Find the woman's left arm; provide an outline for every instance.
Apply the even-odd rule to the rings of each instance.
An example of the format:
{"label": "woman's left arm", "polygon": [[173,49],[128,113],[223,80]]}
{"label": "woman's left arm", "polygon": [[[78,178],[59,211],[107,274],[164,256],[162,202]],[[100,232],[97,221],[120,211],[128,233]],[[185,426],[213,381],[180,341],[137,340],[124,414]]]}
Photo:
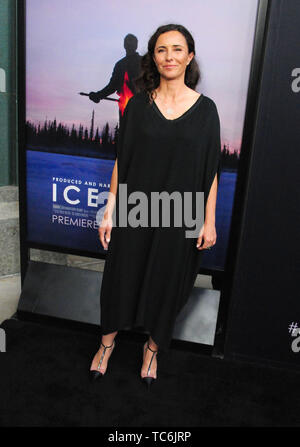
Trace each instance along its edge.
{"label": "woman's left arm", "polygon": [[203,185],[205,209],[204,210],[204,223],[199,233],[196,246],[198,250],[206,249],[215,245],[217,237],[215,223],[216,206],[218,185],[221,171],[221,146],[220,121],[218,111],[215,103],[212,100],[211,105],[211,110],[208,116],[208,138],[205,157],[204,158],[204,176]]}
{"label": "woman's left arm", "polygon": [[[209,193],[206,205],[205,212],[205,220],[198,237],[197,242],[197,249],[199,250],[206,249],[211,246],[215,245],[217,236],[216,232],[215,223],[215,216],[217,195],[218,185],[217,178],[217,174],[216,174]],[[202,242],[203,240],[203,244],[201,247]]]}

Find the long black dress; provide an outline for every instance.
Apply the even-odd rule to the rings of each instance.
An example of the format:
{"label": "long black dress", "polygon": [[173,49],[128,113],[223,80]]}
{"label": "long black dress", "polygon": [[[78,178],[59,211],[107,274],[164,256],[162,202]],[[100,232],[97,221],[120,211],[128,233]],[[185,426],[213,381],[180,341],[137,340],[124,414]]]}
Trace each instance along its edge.
{"label": "long black dress", "polygon": [[[112,229],[102,280],[100,300],[102,334],[107,334],[118,330],[140,328],[148,331],[160,350],[168,350],[171,341],[176,317],[188,299],[193,287],[201,262],[203,251],[196,248],[197,238],[185,238],[186,227],[171,227],[163,227],[160,220],[158,227],[118,227],[119,186],[116,198],[116,224]],[[221,151],[219,118],[216,105],[212,99],[202,94],[190,108],[177,119],[171,120],[165,118],[155,103],[149,104],[147,92],[138,92],[128,101],[121,124],[117,149],[118,169],[118,184],[127,184],[127,195],[134,191],[143,191],[149,198],[151,191],[166,191],[170,194],[174,191],[203,191],[205,205],[215,174],[220,178],[220,157]],[[193,197],[193,211],[196,202]]]}

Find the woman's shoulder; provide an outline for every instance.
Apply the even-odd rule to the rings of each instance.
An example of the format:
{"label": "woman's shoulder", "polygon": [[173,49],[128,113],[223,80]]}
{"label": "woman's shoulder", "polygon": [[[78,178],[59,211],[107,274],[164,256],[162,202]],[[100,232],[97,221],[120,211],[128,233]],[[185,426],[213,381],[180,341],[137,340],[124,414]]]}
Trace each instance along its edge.
{"label": "woman's shoulder", "polygon": [[136,93],[132,96],[130,98],[128,102],[130,101],[133,104],[145,103],[147,100],[147,98],[148,96],[146,91],[143,90]]}
{"label": "woman's shoulder", "polygon": [[216,102],[211,97],[204,95],[203,94],[203,99],[205,104],[206,110],[206,116],[208,121],[212,121],[215,122],[219,121],[220,118],[219,117],[218,108]]}
{"label": "woman's shoulder", "polygon": [[126,104],[126,108],[128,112],[129,110],[133,111],[134,110],[135,111],[145,104],[147,100],[147,94],[143,91],[141,91],[136,93],[130,97]]}
{"label": "woman's shoulder", "polygon": [[204,99],[207,106],[208,107],[212,110],[217,110],[217,106],[214,100],[210,97],[206,95],[205,96],[202,92],[203,98]]}

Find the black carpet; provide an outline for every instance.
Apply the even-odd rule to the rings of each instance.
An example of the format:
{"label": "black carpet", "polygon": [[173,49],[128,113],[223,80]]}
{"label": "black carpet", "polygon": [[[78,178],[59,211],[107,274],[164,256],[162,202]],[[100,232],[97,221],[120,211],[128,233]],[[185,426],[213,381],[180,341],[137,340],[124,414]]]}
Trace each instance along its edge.
{"label": "black carpet", "polygon": [[157,380],[149,392],[139,378],[142,359],[142,342],[137,343],[134,339],[123,337],[119,333],[116,338],[116,346],[110,358],[107,371],[103,379],[90,384],[88,372],[92,358],[98,348],[99,338],[95,334],[43,324],[10,319],[3,322],[1,326],[6,332],[7,340],[6,353],[0,353],[1,368],[0,393],[0,426],[87,426],[110,427],[188,427],[221,426],[249,427],[260,426],[300,426],[299,372],[276,368],[255,366],[244,362],[234,362],[174,349],[157,357],[158,361]]}

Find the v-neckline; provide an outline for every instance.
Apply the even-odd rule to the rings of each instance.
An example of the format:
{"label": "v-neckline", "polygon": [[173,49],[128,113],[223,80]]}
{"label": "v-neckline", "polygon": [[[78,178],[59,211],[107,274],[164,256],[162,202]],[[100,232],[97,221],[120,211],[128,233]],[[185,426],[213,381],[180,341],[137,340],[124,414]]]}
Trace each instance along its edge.
{"label": "v-neckline", "polygon": [[175,122],[181,119],[190,113],[197,105],[203,98],[203,92],[192,105],[184,112],[178,117],[174,119],[169,119],[164,116],[157,105],[153,99],[152,103],[153,105],[155,110],[156,110],[160,117],[169,122]]}

